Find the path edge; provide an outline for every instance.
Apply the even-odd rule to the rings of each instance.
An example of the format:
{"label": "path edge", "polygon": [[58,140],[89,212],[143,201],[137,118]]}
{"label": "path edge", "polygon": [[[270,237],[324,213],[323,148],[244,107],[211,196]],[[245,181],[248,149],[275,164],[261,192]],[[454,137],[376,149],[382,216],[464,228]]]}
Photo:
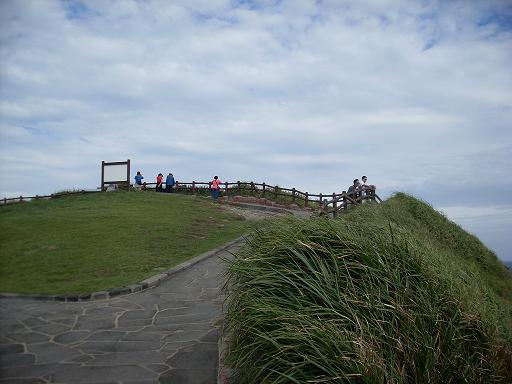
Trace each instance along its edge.
{"label": "path edge", "polygon": [[41,294],[7,293],[0,293],[0,299],[4,298],[13,299],[25,299],[47,301],[78,302],[99,300],[104,299],[122,296],[138,292],[158,286],[164,281],[168,279],[175,274],[191,267],[196,264],[217,254],[237,244],[245,241],[247,234],[245,234],[212,250],[203,253],[165,271],[152,276],[140,282],[122,287],[118,287],[107,290],[89,293],[77,294],[45,295]]}

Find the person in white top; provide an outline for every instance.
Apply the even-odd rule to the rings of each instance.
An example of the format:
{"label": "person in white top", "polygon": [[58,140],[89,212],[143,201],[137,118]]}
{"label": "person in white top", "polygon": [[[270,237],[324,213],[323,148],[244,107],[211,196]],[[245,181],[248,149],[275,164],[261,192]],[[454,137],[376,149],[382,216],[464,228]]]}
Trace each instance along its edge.
{"label": "person in white top", "polygon": [[367,176],[362,176],[359,188],[360,188],[362,195],[363,196],[367,196],[371,194],[376,188],[375,185],[367,184]]}

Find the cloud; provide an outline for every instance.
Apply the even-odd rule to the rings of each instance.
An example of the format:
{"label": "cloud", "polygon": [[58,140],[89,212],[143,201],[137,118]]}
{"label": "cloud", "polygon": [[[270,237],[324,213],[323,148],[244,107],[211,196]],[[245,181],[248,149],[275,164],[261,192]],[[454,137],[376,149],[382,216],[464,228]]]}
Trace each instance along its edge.
{"label": "cloud", "polygon": [[[217,173],[224,180],[249,179],[325,193],[346,189],[353,178],[366,173],[386,197],[396,190],[406,190],[438,205],[491,206],[507,205],[512,182],[507,166],[512,161],[512,91],[512,8],[506,1],[461,1],[439,2],[405,1],[158,1],[11,1],[0,1],[0,194],[45,193],[64,188],[98,186],[100,161],[132,159],[133,167],[150,176],[170,170],[181,180],[206,179]],[[488,179],[499,180],[501,194],[487,194]]]}

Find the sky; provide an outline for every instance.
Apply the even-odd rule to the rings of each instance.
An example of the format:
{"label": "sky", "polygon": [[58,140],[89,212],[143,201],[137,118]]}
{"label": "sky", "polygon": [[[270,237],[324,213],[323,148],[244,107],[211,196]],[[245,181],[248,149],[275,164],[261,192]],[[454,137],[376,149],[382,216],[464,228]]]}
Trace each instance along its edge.
{"label": "sky", "polygon": [[66,189],[94,189],[100,185],[101,161],[131,161],[133,174],[139,170],[149,182],[159,173],[172,172],[178,181],[209,181],[216,174],[223,181],[257,181],[319,194],[345,191],[354,179],[366,175],[383,199],[401,190],[424,200],[485,242],[503,260],[512,260],[512,129],[512,1],[500,0],[462,1],[360,0],[356,1],[328,0],[251,1],[219,0],[89,0],[85,1],[1,0],[0,5],[0,197],[44,194]]}

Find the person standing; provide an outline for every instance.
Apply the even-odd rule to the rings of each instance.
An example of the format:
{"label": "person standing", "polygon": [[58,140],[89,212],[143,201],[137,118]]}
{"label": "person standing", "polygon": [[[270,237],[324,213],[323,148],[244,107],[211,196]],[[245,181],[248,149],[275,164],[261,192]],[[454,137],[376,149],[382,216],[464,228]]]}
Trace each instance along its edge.
{"label": "person standing", "polygon": [[156,189],[155,187],[156,192],[163,192],[163,186],[162,188],[163,180],[163,175],[160,173],[159,173],[156,180]]}
{"label": "person standing", "polygon": [[169,193],[173,193],[174,191],[175,180],[172,173],[169,173],[167,177],[166,178],[166,183],[165,181],[166,187],[166,192]]}
{"label": "person standing", "polygon": [[212,198],[214,201],[218,199],[220,190],[220,186],[221,182],[218,177],[219,176],[214,176],[214,179],[210,182],[211,186],[210,185]]}
{"label": "person standing", "polygon": [[138,192],[139,191],[142,189],[142,181],[144,178],[141,174],[140,170],[139,172],[138,170],[137,173],[135,177],[134,176],[135,182],[135,188]]}

